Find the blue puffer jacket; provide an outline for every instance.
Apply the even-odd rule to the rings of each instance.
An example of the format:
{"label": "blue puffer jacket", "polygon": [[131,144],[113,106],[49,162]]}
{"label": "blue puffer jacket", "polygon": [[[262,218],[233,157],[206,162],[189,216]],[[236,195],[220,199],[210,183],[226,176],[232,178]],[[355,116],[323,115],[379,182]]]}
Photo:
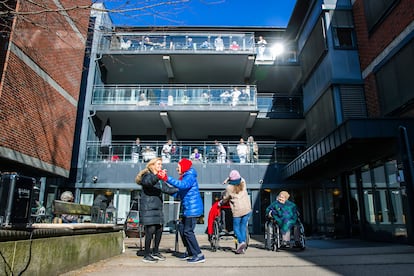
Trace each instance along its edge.
{"label": "blue puffer jacket", "polygon": [[200,195],[198,182],[197,179],[197,173],[194,168],[190,168],[189,170],[184,173],[182,179],[178,180],[170,176],[168,178],[167,182],[173,186],[179,189],[178,193],[178,197],[181,199],[181,203],[183,208],[183,217],[200,217],[203,213],[203,203]]}

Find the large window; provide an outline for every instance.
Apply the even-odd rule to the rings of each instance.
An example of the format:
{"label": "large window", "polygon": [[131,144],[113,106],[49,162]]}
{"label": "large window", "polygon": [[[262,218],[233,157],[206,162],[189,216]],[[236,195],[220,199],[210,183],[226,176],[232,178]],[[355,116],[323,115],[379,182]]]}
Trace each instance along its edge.
{"label": "large window", "polygon": [[313,143],[325,136],[330,132],[336,127],[335,114],[335,109],[333,104],[332,89],[329,88],[321,97],[308,113],[306,117],[306,126],[308,138],[308,143]]}
{"label": "large window", "polygon": [[327,50],[326,43],[326,39],[324,26],[323,19],[319,20],[310,34],[301,52],[300,56],[300,60],[303,70],[303,75],[306,79],[313,69],[318,63]]}
{"label": "large window", "polygon": [[412,72],[412,66],[414,63],[414,40],[412,40],[383,66],[376,73],[376,78],[382,113],[385,115],[398,115],[400,108],[400,112],[405,112],[401,107],[411,103],[414,99],[412,88],[414,85],[414,80]]}
{"label": "large window", "polygon": [[352,18],[352,15],[350,11],[344,11],[337,10],[329,12],[332,20],[332,24],[331,26],[333,34],[334,46],[335,48],[344,49],[354,49],[356,46],[356,42],[354,30],[354,26]]}
{"label": "large window", "polygon": [[368,29],[370,31],[372,31],[384,18],[395,5],[398,4],[399,0],[364,0],[364,8]]}
{"label": "large window", "polygon": [[397,164],[396,160],[391,160],[382,165],[370,168],[367,166],[363,168],[361,172],[362,180],[363,194],[365,206],[365,214],[368,224],[374,224],[386,225],[393,224],[405,224],[402,197],[402,190],[398,181]]}

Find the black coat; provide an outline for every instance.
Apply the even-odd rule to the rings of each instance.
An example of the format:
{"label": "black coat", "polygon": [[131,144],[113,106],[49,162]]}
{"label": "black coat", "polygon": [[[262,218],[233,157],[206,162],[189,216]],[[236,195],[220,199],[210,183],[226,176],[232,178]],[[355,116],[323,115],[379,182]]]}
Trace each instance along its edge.
{"label": "black coat", "polygon": [[162,193],[166,193],[171,195],[177,192],[178,189],[170,186],[164,182],[158,179],[157,176],[152,173],[148,172],[143,175],[140,182],[138,184],[142,185],[142,189],[140,199],[140,221],[143,225],[164,224],[163,206]]}

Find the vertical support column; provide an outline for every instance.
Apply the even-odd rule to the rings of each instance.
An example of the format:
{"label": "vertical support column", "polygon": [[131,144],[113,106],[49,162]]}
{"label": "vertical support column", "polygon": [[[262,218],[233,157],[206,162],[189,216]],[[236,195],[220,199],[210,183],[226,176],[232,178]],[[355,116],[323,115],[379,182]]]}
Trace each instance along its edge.
{"label": "vertical support column", "polygon": [[413,161],[412,157],[410,144],[409,142],[406,128],[403,126],[399,126],[399,131],[401,151],[401,155],[404,171],[405,177],[405,182],[407,198],[406,202],[407,204],[407,218],[406,222],[408,239],[409,244],[413,245],[414,243],[414,191],[414,174]]}

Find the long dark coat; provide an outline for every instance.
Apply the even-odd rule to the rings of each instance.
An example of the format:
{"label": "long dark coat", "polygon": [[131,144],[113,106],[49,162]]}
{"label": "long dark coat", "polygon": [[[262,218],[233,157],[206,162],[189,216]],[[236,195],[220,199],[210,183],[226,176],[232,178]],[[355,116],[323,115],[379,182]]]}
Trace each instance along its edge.
{"label": "long dark coat", "polygon": [[138,184],[142,185],[142,189],[140,199],[140,222],[144,225],[164,224],[163,208],[163,204],[162,193],[170,194],[171,195],[175,194],[178,190],[177,188],[169,186],[164,182],[158,179],[157,176],[150,172],[146,172],[148,173],[143,174]]}

